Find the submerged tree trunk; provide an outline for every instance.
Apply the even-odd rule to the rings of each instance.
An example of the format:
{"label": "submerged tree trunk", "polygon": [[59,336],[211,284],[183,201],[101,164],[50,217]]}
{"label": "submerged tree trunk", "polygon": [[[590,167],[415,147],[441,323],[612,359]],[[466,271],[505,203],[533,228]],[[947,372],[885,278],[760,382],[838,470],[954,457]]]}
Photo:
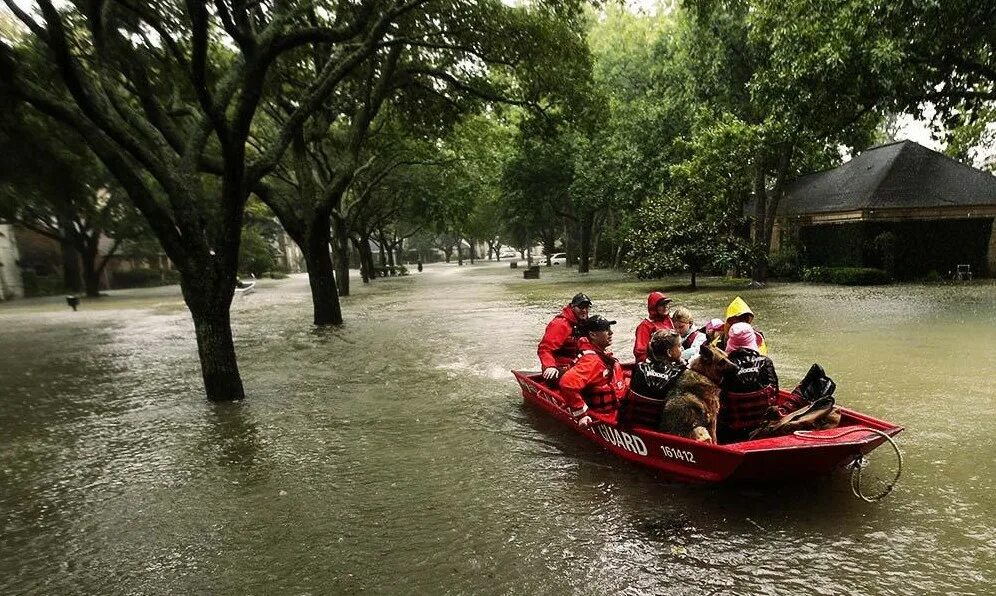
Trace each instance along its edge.
{"label": "submerged tree trunk", "polygon": [[593,214],[589,212],[584,212],[579,221],[579,237],[580,235],[578,269],[579,273],[588,273],[590,269],[590,262],[593,220]]}
{"label": "submerged tree trunk", "polygon": [[100,297],[100,276],[104,267],[96,267],[96,256],[97,245],[96,240],[92,249],[90,248],[82,254],[83,278],[85,291],[87,297],[92,298]]}
{"label": "submerged tree trunk", "polygon": [[75,237],[75,228],[71,217],[58,216],[57,221],[59,230],[58,239],[60,244],[63,273],[63,286],[67,292],[78,293],[81,289],[80,254],[70,239]]}
{"label": "submerged tree trunk", "polygon": [[[230,319],[230,305],[234,293],[235,273],[221,275],[215,267],[189,267],[181,278],[183,294],[194,323],[203,379],[208,399],[215,401],[230,401],[244,399],[245,395],[236,359]],[[209,270],[213,274],[206,277],[199,275]]]}
{"label": "submerged tree trunk", "polygon": [[316,326],[329,325],[340,325],[343,321],[336,278],[330,251],[330,243],[331,235],[327,219],[318,219],[309,231],[305,249],[303,251],[307,266],[313,304],[313,321]]}
{"label": "submerged tree trunk", "polygon": [[378,246],[380,265],[382,268],[388,266],[385,244],[386,246],[386,240],[384,232],[379,230],[378,235]]}
{"label": "submerged tree trunk", "polygon": [[332,220],[335,230],[333,235],[336,247],[335,254],[335,278],[339,296],[348,296],[350,291],[349,280],[349,253],[350,241],[347,226],[345,219],[336,215],[332,215]]}

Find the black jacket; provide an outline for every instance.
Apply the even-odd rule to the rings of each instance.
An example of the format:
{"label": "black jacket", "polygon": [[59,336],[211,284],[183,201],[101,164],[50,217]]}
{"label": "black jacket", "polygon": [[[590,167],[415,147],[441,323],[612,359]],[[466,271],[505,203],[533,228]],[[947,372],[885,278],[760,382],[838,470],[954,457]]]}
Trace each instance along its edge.
{"label": "black jacket", "polygon": [[668,391],[674,382],[687,367],[685,363],[657,362],[648,360],[638,364],[633,370],[630,387],[632,391],[642,396],[657,399],[664,399]]}
{"label": "black jacket", "polygon": [[741,367],[736,371],[730,374],[723,380],[722,390],[740,393],[747,393],[759,390],[769,385],[778,390],[778,380],[772,360],[751,349],[743,348],[729,354],[729,360]]}

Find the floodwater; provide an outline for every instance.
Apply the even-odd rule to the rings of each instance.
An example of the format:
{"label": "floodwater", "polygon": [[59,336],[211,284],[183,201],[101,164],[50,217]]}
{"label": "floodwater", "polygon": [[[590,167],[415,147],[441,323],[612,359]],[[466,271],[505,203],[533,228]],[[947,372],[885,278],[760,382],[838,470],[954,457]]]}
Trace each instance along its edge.
{"label": "floodwater", "polygon": [[[875,505],[853,498],[843,473],[804,484],[773,487],[698,487],[672,483],[615,458],[523,404],[508,369],[536,367],[534,346],[547,320],[575,291],[588,291],[598,312],[617,319],[616,349],[627,356],[652,283],[629,281],[609,272],[581,276],[555,268],[529,282],[503,264],[474,266],[434,265],[408,278],[378,280],[344,302],[347,323],[341,330],[313,331],[306,277],[261,281],[255,294],[236,297],[233,310],[237,349],[249,399],[240,404],[212,405],[203,398],[191,323],[174,288],[119,293],[74,313],[54,301],[24,301],[0,306],[0,594],[300,594],[363,593],[418,594],[991,594],[996,574],[996,397],[996,284],[868,288],[792,285],[747,292],[714,279],[698,292],[667,288],[701,319],[717,315],[738,292],[754,307],[784,385],[792,385],[813,362],[821,362],[838,384],[838,402],[907,426],[899,441],[905,455],[904,477],[892,495]],[[895,465],[886,445],[871,461],[887,474]]]}

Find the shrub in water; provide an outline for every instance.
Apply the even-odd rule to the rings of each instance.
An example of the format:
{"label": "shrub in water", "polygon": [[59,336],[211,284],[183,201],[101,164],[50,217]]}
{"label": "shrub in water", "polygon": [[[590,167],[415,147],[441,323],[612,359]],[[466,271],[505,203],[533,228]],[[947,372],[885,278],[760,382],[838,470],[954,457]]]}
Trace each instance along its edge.
{"label": "shrub in water", "polygon": [[878,285],[890,283],[891,279],[887,272],[880,269],[856,267],[813,267],[805,269],[803,276],[803,281],[818,283],[827,283],[843,285]]}

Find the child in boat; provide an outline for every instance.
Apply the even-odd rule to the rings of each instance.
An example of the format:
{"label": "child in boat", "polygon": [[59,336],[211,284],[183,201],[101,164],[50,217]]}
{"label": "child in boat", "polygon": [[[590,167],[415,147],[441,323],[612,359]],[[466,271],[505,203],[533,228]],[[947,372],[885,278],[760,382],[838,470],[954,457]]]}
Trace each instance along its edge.
{"label": "child in boat", "polygon": [[663,400],[673,383],[687,367],[687,363],[682,359],[682,340],[677,330],[671,330],[659,330],[653,333],[650,340],[647,353],[648,359],[636,365],[633,370],[630,387],[631,391],[641,396]]}
{"label": "child in boat", "polygon": [[718,427],[718,433],[721,442],[732,442],[746,439],[750,432],[765,422],[765,414],[778,394],[778,380],[772,360],[758,352],[757,335],[751,325],[745,322],[738,322],[729,327],[726,349],[729,360],[739,367],[724,378],[721,384],[722,393]]}
{"label": "child in boat", "polygon": [[684,307],[678,307],[672,312],[671,317],[674,325],[674,329],[680,334],[682,352],[680,357],[686,361],[699,352],[699,348],[706,340],[706,334],[698,329],[694,329],[694,320],[690,311]]}
{"label": "child in boat", "polygon": [[[725,312],[725,331],[727,336],[732,325],[739,323],[745,323],[752,325],[755,315],[745,301],[741,298],[738,295],[728,306]],[[757,339],[757,351],[761,354],[766,356],[768,353],[768,346],[762,333],[754,328]],[[720,347],[725,350],[725,346],[721,340]]]}
{"label": "child in boat", "polygon": [[617,321],[610,321],[596,314],[586,320],[583,327],[585,335],[578,340],[580,356],[576,363],[563,374],[560,381],[561,394],[572,415],[584,426],[591,422],[588,412],[599,414],[602,419],[614,424],[619,402],[628,392],[628,383],[619,362],[608,349],[612,342],[612,327]]}

